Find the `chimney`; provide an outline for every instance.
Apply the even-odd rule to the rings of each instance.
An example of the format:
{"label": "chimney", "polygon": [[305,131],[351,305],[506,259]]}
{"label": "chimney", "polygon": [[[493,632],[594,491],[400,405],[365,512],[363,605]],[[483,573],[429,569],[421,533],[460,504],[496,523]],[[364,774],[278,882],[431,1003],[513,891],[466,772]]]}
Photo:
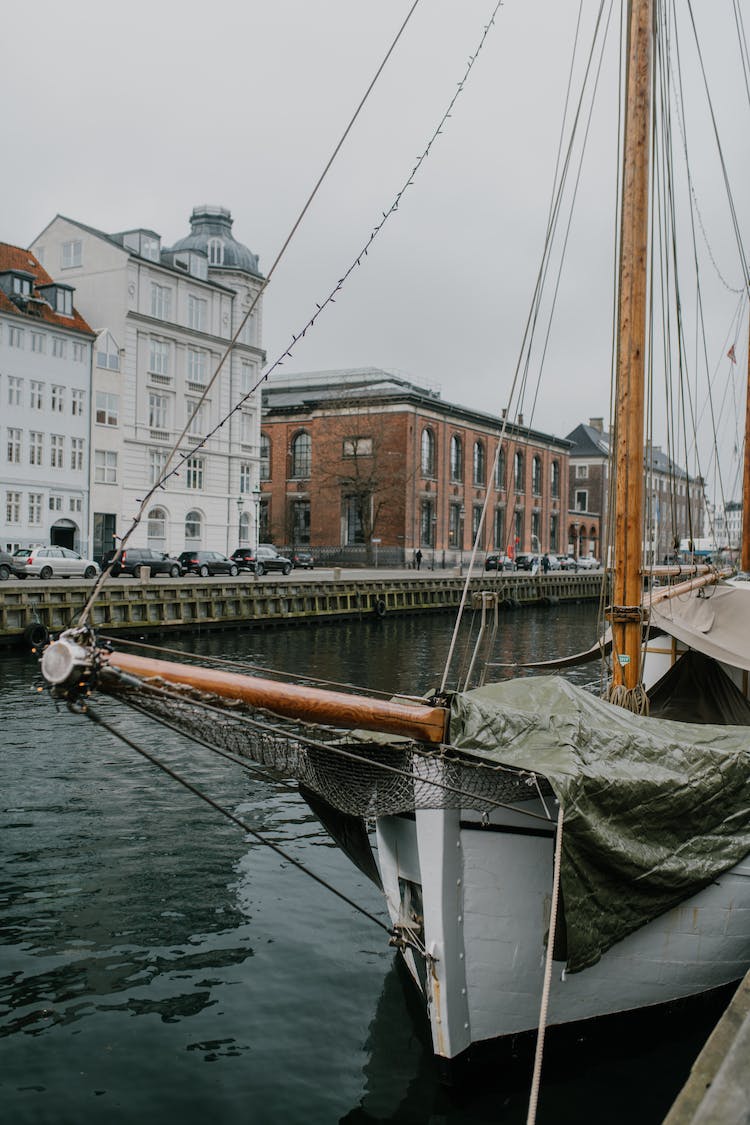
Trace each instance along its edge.
{"label": "chimney", "polygon": [[505,420],[507,415],[507,409],[503,407],[502,412],[502,420]]}
{"label": "chimney", "polygon": [[603,432],[603,417],[596,417],[594,418],[590,418],[589,424],[590,428],[594,429],[600,432]]}
{"label": "chimney", "polygon": [[524,422],[523,413],[519,413],[517,419],[517,423],[519,426],[523,426]]}

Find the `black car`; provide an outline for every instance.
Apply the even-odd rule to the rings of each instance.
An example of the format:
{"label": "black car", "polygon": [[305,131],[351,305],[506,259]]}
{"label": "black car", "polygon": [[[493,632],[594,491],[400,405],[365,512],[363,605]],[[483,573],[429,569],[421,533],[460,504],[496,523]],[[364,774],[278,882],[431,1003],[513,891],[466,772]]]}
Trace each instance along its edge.
{"label": "black car", "polygon": [[[138,577],[145,568],[149,567],[151,575],[168,575],[173,578],[178,577],[184,572],[179,559],[159,551],[146,548],[136,548],[126,547],[117,561],[113,566],[111,572],[112,576],[127,575]],[[111,550],[105,557],[103,563],[104,570],[117,553]]]}
{"label": "black car", "polygon": [[293,552],[291,556],[292,563],[295,568],[308,569],[314,569],[315,561],[312,553],[306,550],[299,550]]}
{"label": "black car", "polygon": [[0,551],[0,581],[5,581],[12,577],[23,578],[27,577],[23,564],[19,559],[12,556],[3,551]]}
{"label": "black car", "polygon": [[290,574],[293,566],[291,559],[282,555],[271,544],[261,544],[257,549],[251,548],[239,548],[232,553],[232,560],[239,566],[254,571],[256,575],[260,576],[269,571],[279,571],[285,575]]}
{"label": "black car", "polygon": [[233,577],[237,575],[239,568],[236,562],[219,552],[203,550],[187,551],[181,553],[178,560],[184,573],[195,573],[203,577],[220,574],[228,574]]}
{"label": "black car", "polygon": [[484,563],[485,570],[511,571],[515,571],[515,564],[512,558],[506,555],[493,553],[487,555]]}

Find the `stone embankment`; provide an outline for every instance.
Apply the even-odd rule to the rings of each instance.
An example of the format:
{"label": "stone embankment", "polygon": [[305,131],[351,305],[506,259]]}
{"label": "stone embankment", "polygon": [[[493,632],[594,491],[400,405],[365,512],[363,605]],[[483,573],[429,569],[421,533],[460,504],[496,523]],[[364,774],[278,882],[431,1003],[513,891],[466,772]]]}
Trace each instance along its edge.
{"label": "stone embankment", "polygon": [[[254,627],[453,609],[458,606],[466,579],[448,572],[376,571],[342,571],[330,570],[279,577],[243,574],[235,578],[195,578],[136,580],[112,579],[104,586],[90,614],[90,623],[101,631],[114,633],[163,634],[173,629],[214,629]],[[11,580],[0,585],[0,645],[43,643],[47,636],[75,624],[91,593],[92,582]],[[513,609],[526,605],[597,599],[601,592],[602,572],[531,574],[526,572],[501,574],[491,573],[471,577],[469,592],[498,591],[503,607]]]}

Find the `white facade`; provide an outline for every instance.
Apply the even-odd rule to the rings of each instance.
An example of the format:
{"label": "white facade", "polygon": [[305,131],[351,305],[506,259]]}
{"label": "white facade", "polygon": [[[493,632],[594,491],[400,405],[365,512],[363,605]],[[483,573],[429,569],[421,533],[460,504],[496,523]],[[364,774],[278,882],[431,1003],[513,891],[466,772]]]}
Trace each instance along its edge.
{"label": "white facade", "polygon": [[92,338],[71,315],[70,327],[65,324],[66,317],[57,315],[53,321],[39,313],[44,304],[37,296],[14,312],[0,310],[0,547],[8,551],[35,544],[56,543],[88,554],[91,546],[89,536],[89,434],[91,397]]}
{"label": "white facade", "polygon": [[263,358],[260,342],[260,304],[206,397],[201,399],[262,279],[247,272],[211,269],[206,253],[164,251],[157,234],[143,229],[111,236],[58,215],[32,246],[50,274],[76,287],[78,307],[99,334],[94,356],[92,418],[92,540],[94,557],[99,558],[129,529],[149,491],[163,473],[169,453],[179,443],[169,468],[177,470],[148,502],[130,543],[178,553],[189,547],[231,552],[239,543],[239,499],[257,485],[259,473],[260,395],[254,395],[219,428],[219,424],[259,379]]}

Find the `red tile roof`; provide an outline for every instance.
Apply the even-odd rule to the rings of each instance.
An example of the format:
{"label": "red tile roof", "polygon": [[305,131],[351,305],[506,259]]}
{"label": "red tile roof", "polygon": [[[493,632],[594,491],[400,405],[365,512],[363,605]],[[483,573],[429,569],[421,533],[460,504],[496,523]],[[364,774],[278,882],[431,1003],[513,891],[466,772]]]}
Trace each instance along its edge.
{"label": "red tile roof", "polygon": [[[4,292],[0,291],[0,311],[14,315],[26,322],[42,322],[53,326],[80,331],[92,335],[96,334],[80,314],[74,308],[72,317],[64,316],[58,313],[47,304],[34,304],[34,312],[25,311],[17,306]],[[54,281],[31,252],[24,248],[0,242],[0,272],[11,270],[18,270],[33,274],[35,279],[33,296],[40,297],[39,286],[54,285]]]}

